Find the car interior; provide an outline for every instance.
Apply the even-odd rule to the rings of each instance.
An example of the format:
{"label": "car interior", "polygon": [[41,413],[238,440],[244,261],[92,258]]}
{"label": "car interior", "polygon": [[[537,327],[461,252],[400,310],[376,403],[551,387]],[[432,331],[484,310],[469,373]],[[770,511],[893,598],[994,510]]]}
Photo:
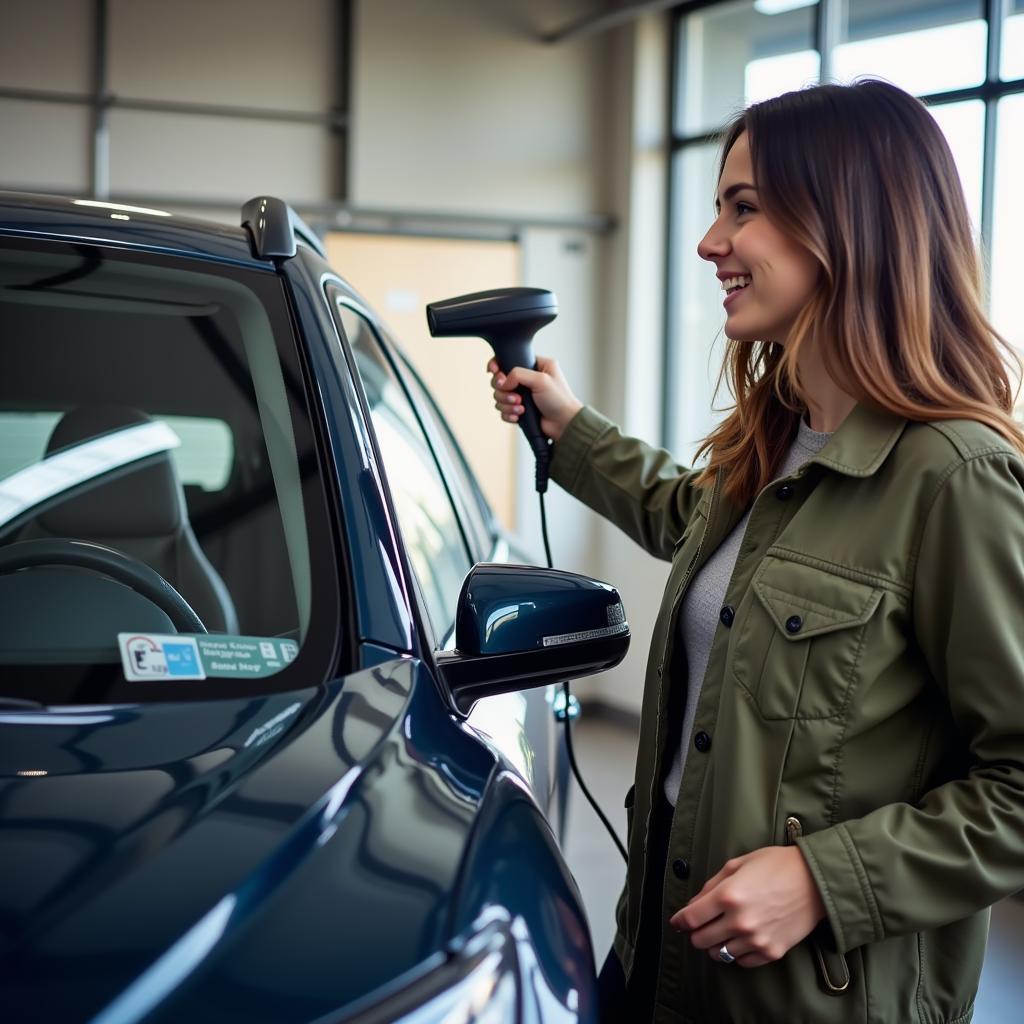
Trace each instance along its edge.
{"label": "car interior", "polygon": [[[296,452],[286,381],[266,312],[253,292],[229,276],[178,270],[152,262],[125,262],[99,257],[96,249],[80,247],[64,254],[0,248],[0,317],[6,370],[0,379],[0,550],[27,540],[85,540],[109,546],[156,571],[185,598],[210,632],[301,639],[309,614],[309,553],[300,487],[303,462],[309,467],[313,454]],[[164,448],[138,458],[118,454],[116,443],[155,423],[174,431]],[[76,595],[88,570],[40,568],[34,577],[65,588],[70,573]],[[0,591],[5,607],[17,605],[19,590],[11,579],[33,573],[6,573]],[[43,587],[50,599],[49,627],[58,646],[61,632],[58,595]],[[76,465],[58,465],[57,456],[78,452]],[[3,646],[18,642],[4,630]],[[55,485],[51,479],[58,470],[67,476]],[[96,637],[99,647],[113,639]]]}

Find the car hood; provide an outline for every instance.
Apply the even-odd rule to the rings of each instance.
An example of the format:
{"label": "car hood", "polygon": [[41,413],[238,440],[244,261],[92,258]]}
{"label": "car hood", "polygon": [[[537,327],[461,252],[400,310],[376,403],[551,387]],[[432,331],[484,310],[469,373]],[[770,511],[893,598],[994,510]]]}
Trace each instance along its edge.
{"label": "car hood", "polygon": [[493,761],[445,711],[421,663],[403,657],[322,688],[237,700],[0,714],[0,982],[10,1020],[132,1020],[217,1006],[220,1019],[310,1019],[374,991],[442,946],[460,855]]}

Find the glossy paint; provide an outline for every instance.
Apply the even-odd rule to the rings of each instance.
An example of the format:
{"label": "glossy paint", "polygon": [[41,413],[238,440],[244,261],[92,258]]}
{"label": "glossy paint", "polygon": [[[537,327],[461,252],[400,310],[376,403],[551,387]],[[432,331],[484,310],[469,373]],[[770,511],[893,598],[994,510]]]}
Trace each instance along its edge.
{"label": "glossy paint", "polygon": [[593,953],[579,897],[544,815],[554,789],[552,712],[543,689],[482,702],[468,719],[457,713],[433,666],[432,644],[411,592],[409,570],[345,353],[323,296],[326,263],[305,248],[279,268],[252,259],[243,230],[142,216],[127,222],[52,200],[0,197],[0,233],[77,240],[256,266],[284,277],[329,460],[338,524],[353,577],[355,666],[335,679],[312,679],[304,690],[245,699],[11,711],[0,706],[0,987],[4,1020],[125,1024],[202,1020],[261,1022],[375,1020],[375,1007],[446,963],[482,919],[502,918],[514,940],[523,1022],[595,1021]]}
{"label": "glossy paint", "polygon": [[526,566],[492,564],[475,566],[467,578],[463,590],[456,626],[456,648],[462,654],[494,655],[542,648],[562,635],[608,630],[625,622],[619,593],[610,585],[583,576]]}
{"label": "glossy paint", "polygon": [[258,260],[252,255],[248,236],[242,228],[168,215],[164,216],[117,204],[81,205],[83,201],[44,195],[35,195],[0,191],[0,234],[80,241],[231,263],[275,272],[271,260]]}
{"label": "glossy paint", "polygon": [[[240,962],[238,948],[260,938],[301,953],[315,974],[313,932],[327,927],[336,957],[342,940],[374,955],[346,980],[338,962],[324,978],[326,1011],[390,978],[398,949],[414,963],[438,947],[444,924],[443,906],[434,898],[416,900],[415,893],[450,892],[458,862],[450,850],[461,841],[451,822],[469,823],[492,764],[483,751],[454,729],[443,752],[434,749],[429,708],[437,705],[430,686],[413,700],[417,663],[404,658],[352,675],[320,692],[284,694],[258,701],[76,711],[61,715],[7,715],[0,720],[4,783],[0,793],[9,840],[3,846],[8,878],[23,879],[17,914],[8,891],[2,981],[6,1005],[44,1021],[64,1017],[72,994],[84,1020],[110,1005],[108,1019],[134,1020],[159,1003],[193,999],[198,981]],[[411,865],[393,818],[399,807],[424,834],[419,860]],[[265,931],[253,923],[293,911],[298,898],[305,921]],[[288,975],[256,970],[249,985],[273,990]],[[389,936],[388,906],[396,910],[403,903],[401,936]],[[224,917],[215,941],[199,942],[195,931],[210,933],[211,915]],[[367,921],[348,914],[364,898],[376,908]],[[336,919],[333,929],[308,917],[318,905]],[[412,778],[426,773],[411,789],[433,799],[402,799]],[[304,973],[307,1008],[318,986]],[[31,826],[29,840],[10,835],[19,823]],[[17,777],[26,765],[47,776]],[[264,1019],[283,1019],[280,1007]],[[400,876],[411,883],[394,890]]]}
{"label": "glossy paint", "polygon": [[[394,977],[430,959],[489,905],[511,908],[538,959],[528,977],[538,1003],[569,1010],[590,998],[593,960],[579,898],[546,823],[520,773],[442,708],[429,673],[416,658],[384,662],[324,688],[250,701],[0,715],[0,801],[8,840],[4,843],[5,878],[21,878],[17,899],[6,885],[0,984],[11,1020],[90,1020],[110,1024],[144,1020],[303,1021],[388,993]],[[24,770],[46,771],[46,776],[17,776]]]}

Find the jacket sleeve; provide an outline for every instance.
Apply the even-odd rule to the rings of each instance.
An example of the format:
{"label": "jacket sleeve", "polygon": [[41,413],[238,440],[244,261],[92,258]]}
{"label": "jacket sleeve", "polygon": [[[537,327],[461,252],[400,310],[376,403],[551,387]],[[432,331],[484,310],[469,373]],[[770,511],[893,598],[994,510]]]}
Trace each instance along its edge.
{"label": "jacket sleeve", "polygon": [[614,424],[592,408],[586,406],[573,418],[555,447],[549,476],[567,491],[621,529],[653,556],[669,561],[705,489],[694,484],[701,471],[679,466],[667,451],[653,448],[639,439],[624,436]]}
{"label": "jacket sleeve", "polygon": [[839,951],[898,934],[937,927],[970,915],[1024,887],[1024,623],[1024,468],[1018,457],[1002,453],[971,458],[949,473],[927,515],[914,572],[912,621],[916,639],[936,684],[943,690],[966,752],[968,767],[955,779],[926,792],[916,804],[897,803],[798,840],[818,884]]}

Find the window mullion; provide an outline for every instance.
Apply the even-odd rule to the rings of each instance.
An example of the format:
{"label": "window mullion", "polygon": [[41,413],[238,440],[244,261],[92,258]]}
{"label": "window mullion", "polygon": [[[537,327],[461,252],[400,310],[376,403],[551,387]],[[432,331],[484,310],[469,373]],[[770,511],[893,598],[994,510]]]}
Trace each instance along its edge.
{"label": "window mullion", "polygon": [[847,11],[846,0],[818,0],[815,21],[815,41],[820,57],[819,82],[824,83],[831,81],[833,73],[833,51],[841,44]]}
{"label": "window mullion", "polygon": [[[995,166],[998,112],[999,99],[990,95],[986,98],[982,166],[981,233],[981,245],[983,264],[986,270],[991,266],[995,187]],[[999,82],[1003,23],[1010,0],[985,0],[985,11],[988,24],[988,33],[986,63],[986,82],[990,84]],[[991,274],[986,272],[984,276],[985,302],[988,309],[991,301]]]}
{"label": "window mullion", "polygon": [[988,24],[987,58],[986,65],[986,78],[988,82],[993,83],[999,81],[1002,44],[1002,33],[1004,21],[1009,12],[1010,0],[985,0],[985,14]]}
{"label": "window mullion", "polygon": [[94,199],[105,200],[110,198],[110,143],[108,117],[108,57],[109,21],[107,0],[94,0],[93,39],[92,97],[91,180],[91,194]]}
{"label": "window mullion", "polygon": [[[982,185],[980,239],[983,263],[987,270],[991,265],[992,249],[992,232],[994,220],[995,175],[998,108],[999,100],[994,98],[986,99],[983,144],[982,173]],[[986,308],[990,303],[991,276],[987,271],[984,275],[985,298]]]}
{"label": "window mullion", "polygon": [[[670,144],[668,158],[665,162],[667,171],[666,192],[666,209],[668,228],[665,234],[665,268],[662,353],[663,362],[660,428],[660,440],[663,447],[670,448],[674,445],[677,425],[676,405],[672,398],[672,382],[680,371],[681,360],[679,352],[677,306],[679,279],[676,272],[679,246],[676,237],[677,198],[675,185],[677,164],[682,158],[682,151]],[[669,34],[670,93],[668,107],[669,130],[666,137],[673,141],[678,133],[679,115],[678,111],[682,70],[679,55],[680,40],[683,29],[683,16],[674,11]]]}

